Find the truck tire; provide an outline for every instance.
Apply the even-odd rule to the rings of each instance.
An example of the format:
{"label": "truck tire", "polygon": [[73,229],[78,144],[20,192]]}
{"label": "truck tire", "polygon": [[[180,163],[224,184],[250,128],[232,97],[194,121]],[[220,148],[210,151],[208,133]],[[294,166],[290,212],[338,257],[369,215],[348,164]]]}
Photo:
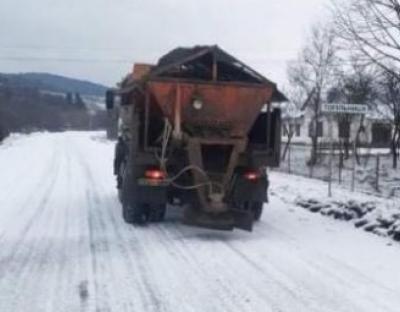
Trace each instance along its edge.
{"label": "truck tire", "polygon": [[128,174],[126,169],[122,182],[122,192],[121,196],[122,202],[122,215],[125,222],[129,224],[143,224],[145,221],[145,205],[140,203],[135,200],[135,190],[138,188],[132,174]]}
{"label": "truck tire", "polygon": [[259,221],[261,218],[263,211],[263,202],[253,202],[251,205],[251,209],[253,213],[254,219],[255,221]]}
{"label": "truck tire", "polygon": [[122,162],[118,170],[117,180],[117,184],[118,198],[121,204],[123,203],[123,183],[125,172],[126,167],[126,163],[124,162],[123,164]]}
{"label": "truck tire", "polygon": [[130,204],[125,204],[125,202],[122,206],[122,212],[124,221],[129,224],[143,224],[145,223],[145,219],[143,205],[138,204],[134,205]]}

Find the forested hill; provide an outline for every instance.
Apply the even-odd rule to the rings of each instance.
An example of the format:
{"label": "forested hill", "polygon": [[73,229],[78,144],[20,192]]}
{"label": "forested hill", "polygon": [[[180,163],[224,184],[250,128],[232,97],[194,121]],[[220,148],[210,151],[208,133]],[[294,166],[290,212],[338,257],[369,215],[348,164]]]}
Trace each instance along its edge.
{"label": "forested hill", "polygon": [[8,134],[12,132],[53,131],[61,131],[66,129],[83,130],[103,128],[105,124],[104,95],[107,87],[94,83],[50,74],[36,73],[29,73],[25,74],[0,74],[0,141]]}
{"label": "forested hill", "polygon": [[7,82],[7,84],[24,88],[27,88],[43,90],[59,93],[78,93],[83,95],[98,96],[103,96],[107,88],[106,86],[88,81],[70,78],[62,76],[46,73],[31,73],[9,74],[0,73],[0,82]]}

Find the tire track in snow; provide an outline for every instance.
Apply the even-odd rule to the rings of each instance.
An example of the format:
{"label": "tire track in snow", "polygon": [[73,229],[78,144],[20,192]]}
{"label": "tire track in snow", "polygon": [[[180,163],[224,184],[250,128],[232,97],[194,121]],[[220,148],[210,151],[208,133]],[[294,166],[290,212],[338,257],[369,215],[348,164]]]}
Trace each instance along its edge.
{"label": "tire track in snow", "polygon": [[[88,185],[92,185],[92,188],[86,190],[89,201],[92,204],[88,208],[88,218],[90,230],[90,236],[92,257],[93,275],[96,277],[99,265],[98,261],[100,248],[98,242],[96,244],[96,237],[100,237],[99,233],[105,233],[110,234],[109,230],[113,231],[113,237],[107,237],[107,243],[103,243],[109,253],[108,248],[111,242],[108,241],[114,237],[112,245],[118,244],[116,252],[121,254],[121,258],[124,263],[124,267],[126,271],[126,276],[128,280],[132,272],[132,266],[134,266],[136,262],[126,260],[131,257],[126,246],[126,242],[122,240],[122,235],[116,230],[120,227],[125,225],[121,224],[116,227],[116,224],[108,222],[113,220],[113,215],[109,213],[105,216],[104,212],[110,212],[110,210],[104,201],[101,201],[103,192],[98,190],[97,191],[99,181],[95,180],[90,166],[83,157],[79,157],[82,169],[85,173],[85,176],[88,180]],[[103,285],[95,278],[95,292],[98,293],[101,287],[103,291],[108,292],[105,297],[112,298],[111,294],[116,292],[106,290],[110,287],[109,283]],[[140,284],[136,288],[132,288],[132,294],[139,290],[141,293],[141,299],[151,296],[151,292]],[[127,303],[127,312],[132,307],[132,303]],[[108,269],[112,271],[114,268],[111,261]],[[118,311],[118,309],[107,307],[109,311],[113,310]],[[124,284],[129,287],[129,284],[135,285],[135,283],[129,283],[125,282]],[[97,307],[98,309],[102,309],[102,307]],[[115,206],[115,202],[112,204]],[[97,302],[100,300],[94,300]],[[147,300],[150,302],[153,300]]]}
{"label": "tire track in snow", "polygon": [[[42,169],[46,170],[41,173],[38,183],[35,187],[31,187],[30,193],[25,197],[24,197],[22,202],[16,210],[15,216],[20,219],[20,216],[24,216],[27,211],[31,212],[33,214],[26,220],[26,224],[19,232],[27,233],[35,218],[36,214],[40,213],[42,206],[38,205],[36,210],[31,211],[26,208],[33,203],[38,196],[38,191],[42,190],[41,199],[41,203],[45,202],[46,198],[46,192],[50,191],[57,178],[57,177],[52,174],[57,170],[58,170],[57,165],[58,158],[57,151],[53,149],[52,156],[48,167]],[[8,226],[3,229],[3,233],[0,236],[0,244],[2,244],[7,231],[15,230],[15,223],[11,222]],[[19,219],[17,225],[22,222]],[[17,187],[17,189],[22,190]],[[45,189],[43,192],[43,188]]]}
{"label": "tire track in snow", "polygon": [[[165,295],[157,286],[157,282],[158,278],[153,271],[151,266],[152,256],[148,254],[147,250],[149,246],[144,246],[142,232],[143,228],[134,227],[127,225],[122,222],[119,203],[115,200],[116,196],[114,194],[113,201],[108,200],[111,205],[119,207],[115,210],[107,209],[109,215],[108,219],[112,220],[112,229],[114,233],[118,237],[117,241],[121,243],[120,248],[126,256],[129,261],[126,264],[137,279],[135,282],[136,285],[132,292],[139,291],[146,311],[150,310],[159,311],[168,311],[177,309],[173,306],[170,307],[166,306],[168,299]],[[110,185],[110,180],[107,180],[106,186],[100,188],[100,184],[98,180],[96,185],[99,189],[95,192],[102,194],[108,193],[110,190],[110,186],[114,191],[114,185]],[[126,248],[134,245],[134,249]],[[160,305],[162,301],[164,305]],[[104,190],[105,187],[107,191]]]}
{"label": "tire track in snow", "polygon": [[[301,304],[303,311],[321,311],[321,305],[320,298],[326,293],[323,291],[319,292],[304,286],[308,283],[303,279],[302,283],[298,283],[281,268],[276,266],[270,262],[268,254],[264,254],[253,258],[254,256],[245,252],[247,246],[241,246],[243,250],[235,245],[236,242],[227,242],[227,247],[231,249],[237,256],[243,259],[243,261],[247,262],[251,268],[258,272],[258,275],[266,280],[270,281],[289,295],[292,299]],[[331,302],[331,306],[336,306],[334,311],[341,311],[341,307],[346,307],[345,312],[353,304],[349,301],[343,304],[344,299],[341,298],[341,304],[337,305],[335,302]]]}
{"label": "tire track in snow", "polygon": [[[218,259],[224,259],[217,264],[218,268],[214,268],[211,272],[223,272],[222,280],[227,279],[231,282],[226,282],[228,287],[234,285],[234,281],[240,281],[240,293],[246,293],[251,300],[257,300],[261,302],[252,309],[260,309],[260,306],[264,306],[262,311],[290,311],[289,307],[293,305],[290,301],[298,299],[294,292],[290,291],[283,285],[272,279],[268,276],[260,278],[260,274],[254,266],[254,263],[251,263],[237,256],[237,252],[229,248],[225,240],[219,235],[214,236],[215,232],[209,235],[210,238],[205,240],[213,241],[214,249],[219,251],[223,257],[217,255]],[[184,250],[192,255],[196,253],[196,247],[192,239],[201,238],[195,236],[191,238],[190,245],[187,241],[187,235],[178,228],[185,247]],[[295,303],[297,311],[314,311],[309,306],[300,300]],[[200,265],[205,266],[208,262],[207,256],[198,261]],[[210,271],[205,268],[205,272]],[[253,276],[257,276],[256,280]]]}
{"label": "tire track in snow", "polygon": [[[74,300],[76,296],[71,296],[72,291],[71,287],[74,277],[76,280],[76,271],[80,264],[75,262],[80,260],[75,258],[77,253],[76,251],[77,247],[73,240],[71,242],[71,234],[74,231],[79,232],[71,226],[77,221],[74,211],[78,207],[73,207],[72,202],[76,195],[76,191],[73,184],[72,178],[75,177],[79,178],[75,172],[74,176],[71,171],[73,165],[73,161],[70,148],[64,148],[62,153],[65,165],[59,183],[62,189],[58,197],[59,205],[57,208],[61,210],[60,218],[57,232],[54,232],[55,240],[48,256],[52,261],[52,269],[49,275],[48,284],[49,290],[47,298],[42,299],[46,302],[46,311],[52,312],[59,309],[59,305],[69,307],[63,311],[75,311],[79,305],[79,300]],[[64,146],[70,146],[72,142],[67,136],[64,140]],[[49,298],[58,298],[57,301],[47,299]]]}
{"label": "tire track in snow", "polygon": [[[145,276],[145,267],[142,262],[143,255],[140,254],[140,250],[135,250],[135,257],[131,256],[131,251],[126,247],[131,245],[132,241],[128,242],[119,228],[127,228],[127,225],[121,222],[117,223],[116,220],[115,215],[109,208],[105,209],[107,215],[104,214],[103,208],[110,206],[115,206],[116,202],[108,203],[103,202],[103,207],[99,206],[101,194],[105,194],[104,190],[98,190],[99,185],[99,181],[95,181],[89,165],[84,160],[82,164],[90,183],[93,187],[90,191],[94,199],[94,202],[98,203],[96,211],[90,210],[96,214],[88,217],[96,220],[102,224],[100,228],[104,231],[108,226],[112,232],[115,239],[113,243],[118,245],[118,252],[122,253],[122,258],[124,261],[124,266],[128,273],[128,277],[134,271],[136,279],[131,285],[135,285],[136,287],[130,286],[132,293],[139,291],[141,294],[141,298],[144,302],[148,302],[142,307],[146,309],[153,306],[155,307],[154,311],[161,311],[160,301],[152,286],[149,285],[146,277]],[[134,242],[134,246],[138,246],[137,241]],[[107,224],[106,220],[111,221],[111,223]],[[138,269],[133,270],[136,266]]]}
{"label": "tire track in snow", "polygon": [[[66,231],[69,227],[68,225],[70,208],[69,204],[70,196],[64,196],[65,192],[72,189],[65,190],[70,175],[70,154],[67,148],[60,153],[60,164],[66,164],[60,166],[65,169],[58,174],[58,178],[55,184],[55,190],[49,193],[51,209],[51,213],[46,213],[41,219],[37,220],[36,228],[40,228],[40,224],[45,231],[45,234],[35,231],[38,240],[43,242],[33,249],[35,249],[33,257],[30,260],[30,268],[26,269],[33,275],[23,280],[27,281],[23,283],[18,288],[21,293],[16,301],[23,305],[25,295],[36,299],[31,303],[42,311],[60,311],[60,305],[67,307],[61,311],[76,311],[79,301],[70,293],[77,293],[71,287],[72,274],[76,269],[77,266],[65,266],[66,262],[71,262],[72,252],[68,253],[66,249],[70,244],[66,235]],[[37,259],[36,254],[44,256]],[[25,311],[24,305],[19,311]],[[41,274],[35,274],[35,272],[44,272]],[[76,210],[79,211],[79,205]]]}
{"label": "tire track in snow", "polygon": [[[12,198],[20,197],[21,193],[20,192],[21,188],[25,190],[29,189],[33,190],[35,188],[29,187],[30,188],[25,187],[31,185],[31,179],[26,178],[21,180],[21,177],[26,177],[26,172],[32,173],[32,170],[36,170],[36,167],[32,168],[32,164],[26,156],[26,152],[24,149],[25,145],[31,143],[28,141],[37,141],[42,144],[43,138],[31,137],[25,137],[20,139],[19,143],[23,143],[23,145],[19,147],[20,151],[17,155],[20,159],[15,160],[17,165],[13,164],[13,166],[4,168],[6,172],[2,171],[2,178],[0,181],[0,187],[3,193],[8,195],[5,197],[0,199],[0,207],[3,207],[5,201],[8,201]],[[43,150],[38,148],[33,151],[30,151],[31,153],[29,158],[35,159],[36,154],[39,152],[43,158]],[[11,160],[7,159],[0,159],[1,164],[9,164]],[[6,171],[12,171],[12,174]],[[0,147],[0,152],[2,149]]]}
{"label": "tire track in snow", "polygon": [[[49,194],[53,191],[55,182],[57,179],[58,173],[60,168],[55,156],[54,155],[51,169],[52,175],[46,175],[47,181],[46,185],[40,196],[38,203],[34,206],[36,207],[31,215],[27,220],[22,220],[26,222],[18,231],[19,237],[13,243],[16,247],[12,248],[10,253],[4,256],[2,255],[0,259],[0,281],[4,276],[4,271],[2,272],[1,268],[5,268],[4,264],[9,263],[13,263],[14,261],[15,254],[19,252],[24,246],[24,241],[29,237],[30,231],[33,226],[46,210],[49,199]],[[25,201],[24,206],[27,205],[33,201],[33,196],[29,196],[29,198]],[[24,216],[23,211],[26,207],[22,207],[19,212],[19,216]],[[6,235],[3,235],[3,239],[0,240],[0,244],[4,244],[4,240],[6,239]],[[22,264],[25,265],[29,260],[28,256]],[[23,266],[19,266],[19,268],[23,267]]]}
{"label": "tire track in snow", "polygon": [[88,229],[88,246],[90,251],[91,267],[92,272],[91,275],[93,279],[87,282],[92,283],[90,289],[88,285],[89,306],[91,303],[97,311],[111,311],[111,309],[108,302],[104,300],[110,297],[110,293],[109,286],[106,282],[102,284],[99,279],[103,278],[103,273],[107,271],[107,263],[109,263],[109,259],[101,259],[105,254],[109,253],[109,249],[108,242],[100,241],[100,237],[104,236],[100,233],[105,233],[105,227],[99,216],[102,211],[98,207],[98,199],[94,195],[92,189],[96,183],[91,177],[90,171],[81,154],[75,146],[75,153],[77,153],[79,165],[84,175],[84,179],[86,180],[85,187],[86,216]]}
{"label": "tire track in snow", "polygon": [[[14,289],[8,289],[7,296],[9,303],[13,303],[18,305],[24,290],[30,289],[28,284],[35,284],[39,282],[37,279],[40,275],[34,276],[35,270],[40,271],[46,262],[50,246],[50,238],[48,234],[55,216],[54,211],[48,204],[53,193],[60,169],[60,164],[56,151],[54,158],[54,165],[49,176],[47,185],[42,192],[33,214],[28,219],[22,229],[19,229],[19,235],[15,243],[16,247],[10,249],[10,253],[1,259],[0,268],[5,268],[0,273],[0,280],[3,285],[9,284],[14,285]],[[18,311],[23,311],[23,309],[14,308]]]}
{"label": "tire track in snow", "polygon": [[[121,243],[120,247],[129,260],[127,267],[137,267],[138,276],[141,281],[137,286],[141,294],[141,298],[148,303],[145,304],[146,311],[150,310],[159,311],[169,311],[177,308],[172,306],[168,310],[164,303],[163,307],[160,302],[168,302],[167,296],[161,294],[160,290],[156,291],[157,277],[151,270],[152,257],[147,250],[151,246],[146,246],[142,239],[147,237],[146,232],[153,233],[157,227],[153,224],[148,228],[127,226],[121,222],[121,214],[116,215],[116,211],[108,209],[109,215],[109,219],[111,219],[113,224],[112,228],[118,237],[117,241]],[[225,305],[230,307],[228,308],[223,307],[221,302],[221,295],[218,298],[218,309],[215,311],[231,311],[238,306],[230,300],[226,300]],[[170,240],[166,240],[161,233],[157,233],[155,239],[161,240],[164,243],[160,245],[168,251],[172,248]],[[178,256],[169,261],[170,265],[169,269],[176,267],[176,263],[181,257]],[[125,246],[135,246],[135,257],[131,257],[131,251]],[[196,271],[198,266],[190,267],[190,274]],[[95,192],[102,194],[106,193],[103,188]],[[169,259],[163,258],[162,262],[168,270],[168,266],[163,263]],[[199,274],[199,280],[203,279],[205,274]],[[96,186],[100,186],[97,180]],[[126,228],[130,231],[121,230]],[[203,288],[203,284],[199,287]],[[227,291],[230,288],[226,287]]]}
{"label": "tire track in snow", "polygon": [[[353,278],[358,272],[352,270],[344,274],[343,270],[338,270],[333,266],[331,261],[327,261],[327,255],[318,251],[304,248],[304,244],[298,244],[298,240],[269,222],[263,227],[257,227],[254,234],[258,236],[262,236],[270,234],[271,230],[280,234],[273,238],[279,241],[282,246],[287,245],[287,250],[297,250],[293,255],[292,260],[288,258],[287,268],[298,266],[300,262],[304,270],[308,271],[308,276],[313,278],[319,281],[320,287],[316,287],[316,285],[309,283],[309,279],[301,281],[301,285],[308,284],[308,290],[317,294],[318,297],[324,297],[328,301],[330,300],[330,305],[336,306],[338,310],[341,306],[345,312],[351,306],[355,306],[354,298],[354,292],[358,292],[360,297],[364,297],[363,301],[359,299],[357,304],[361,304],[365,307],[361,308],[360,306],[354,307],[355,311],[362,309],[366,309],[369,305],[377,306],[377,309],[384,309],[384,311],[391,311],[389,307],[383,302],[379,303],[376,299],[371,298],[370,294],[364,294],[359,291],[360,285],[368,284],[373,280],[367,281],[362,281],[358,278]],[[283,270],[282,263],[276,263],[268,262],[289,279],[292,279]],[[264,261],[270,258],[268,254],[261,251],[256,258]],[[390,296],[394,297],[394,291],[390,289],[386,289],[391,292]],[[337,288],[340,284],[340,289],[332,289],[332,286],[326,285],[333,285]],[[261,270],[269,271],[265,267],[261,267]],[[375,288],[377,293],[381,292],[381,289]],[[330,299],[326,297],[328,295],[333,295]],[[342,291],[345,287],[348,291]],[[364,302],[370,302],[368,305]],[[315,260],[320,258],[320,261]]]}
{"label": "tire track in snow", "polygon": [[[372,279],[355,267],[352,267],[327,253],[320,250],[316,250],[313,248],[312,252],[309,245],[308,247],[307,244],[299,244],[299,240],[289,233],[279,228],[274,223],[268,222],[262,227],[256,228],[256,235],[268,235],[269,229],[271,229],[275,232],[279,234],[277,237],[282,243],[286,243],[292,246],[292,249],[299,249],[302,253],[303,259],[312,265],[308,267],[320,266],[322,262],[327,261],[331,264],[335,264],[343,269],[345,269],[347,278],[343,280],[342,276],[337,274],[337,272],[341,272],[343,270],[337,270],[328,266],[323,268],[327,270],[325,273],[330,273],[334,275],[338,278],[341,285],[346,281],[350,281],[347,274],[355,275],[362,279],[364,279],[366,283],[371,283],[379,285],[382,289],[386,289],[387,291],[397,295],[400,297],[400,293],[398,293],[395,289],[387,287],[381,283],[378,282]],[[324,259],[324,261],[315,262],[315,258]],[[312,257],[315,253],[316,251],[319,257]],[[282,201],[279,197],[278,201]],[[314,215],[310,213],[310,217]],[[369,233],[362,233],[367,235]]]}
{"label": "tire track in snow", "polygon": [[[86,172],[82,167],[82,155],[77,152],[79,141],[72,137],[68,143],[69,151],[72,156],[70,161],[72,169],[71,176],[68,180],[71,186],[69,190],[70,197],[72,197],[70,210],[71,220],[66,228],[65,238],[69,243],[69,252],[65,253],[68,261],[66,268],[67,272],[61,272],[68,277],[68,281],[62,281],[60,285],[64,294],[68,301],[64,306],[72,308],[62,310],[64,311],[89,311],[96,309],[97,301],[97,278],[94,272],[94,266],[97,271],[97,260],[92,253],[92,248],[94,247],[96,236],[102,234],[97,232],[93,233],[94,227],[89,214],[94,205],[92,197],[87,190],[94,184],[87,180]],[[99,277],[103,276],[100,271]],[[68,304],[73,301],[73,304]]]}
{"label": "tire track in snow", "polygon": [[[168,240],[167,248],[171,255],[172,259],[181,259],[184,261],[183,265],[190,267],[190,274],[195,275],[190,279],[198,282],[196,284],[199,293],[206,285],[208,295],[214,297],[219,300],[214,305],[219,306],[214,311],[232,311],[236,310],[243,311],[254,311],[254,307],[252,307],[250,303],[255,297],[243,288],[240,293],[232,283],[226,281],[231,272],[227,273],[227,267],[217,269],[209,270],[206,264],[211,260],[210,258],[200,259],[196,257],[199,252],[196,248],[188,245],[184,236],[179,229],[181,225],[177,223],[169,224],[162,224],[157,227],[158,233],[160,237],[166,237]],[[269,311],[266,306],[264,311]]]}
{"label": "tire track in snow", "polygon": [[[125,267],[137,274],[133,274],[136,278],[135,283],[137,287],[130,287],[132,292],[139,291],[144,302],[143,306],[148,312],[150,308],[155,311],[163,311],[161,296],[155,289],[154,285],[149,285],[149,276],[146,264],[148,264],[147,258],[142,249],[138,249],[140,245],[138,240],[133,237],[127,238],[126,236],[120,228],[126,229],[126,226],[117,221],[115,214],[109,213],[110,220],[112,221],[112,228],[116,236],[116,238],[119,243],[119,248],[124,257]],[[132,254],[132,250],[126,246],[134,246],[137,248],[134,250],[135,256]],[[128,235],[135,234],[129,231]]]}
{"label": "tire track in snow", "polygon": [[[261,281],[259,288],[250,279],[250,284],[254,284],[252,288],[263,298],[268,298],[268,303],[275,302],[274,309],[284,309],[285,304],[290,300],[294,300],[297,310],[306,311],[321,311],[321,307],[325,307],[330,311],[348,311],[351,306],[353,311],[359,311],[360,307],[354,305],[354,301],[346,300],[341,293],[332,301],[326,306],[325,298],[322,302],[320,298],[326,297],[325,293],[317,287],[304,289],[303,283],[298,284],[292,277],[288,275],[282,270],[285,267],[282,262],[278,267],[269,262],[269,257],[268,253],[257,252],[258,256],[254,259],[249,256],[251,255],[246,253],[246,242],[239,240],[232,239],[225,241],[220,241],[221,244],[225,244],[236,254],[232,259],[242,258],[243,261],[247,262],[247,265],[239,264],[232,266],[232,271],[235,268],[243,268],[250,273],[246,275],[239,274],[241,270],[236,269],[237,277],[243,280],[248,280],[248,276],[258,276]],[[280,300],[276,300],[277,295],[271,298],[269,293],[279,293]],[[306,262],[304,268],[312,268],[313,266]],[[268,293],[263,293],[262,289],[268,288]],[[289,294],[287,298],[281,296],[286,293]],[[240,248],[232,246],[240,243]],[[324,281],[324,276],[321,276],[319,280]],[[252,271],[257,271],[257,274],[250,272]],[[286,249],[289,246],[281,246]],[[324,289],[329,293],[330,289]],[[191,244],[187,247],[191,249]],[[217,248],[223,250],[220,246]],[[294,253],[294,258],[297,256]],[[307,282],[307,279],[302,282]],[[329,307],[335,307],[334,309]],[[262,285],[265,287],[260,287]]]}
{"label": "tire track in snow", "polygon": [[[160,278],[153,272],[151,264],[154,257],[147,252],[149,248],[143,241],[144,237],[141,236],[143,228],[132,227],[123,223],[121,217],[119,205],[116,201],[116,196],[114,195],[113,200],[107,198],[107,206],[116,206],[119,208],[114,210],[110,209],[105,209],[108,213],[107,220],[111,220],[110,228],[115,236],[115,243],[119,242],[118,248],[123,254],[126,261],[125,265],[128,269],[130,274],[137,279],[131,284],[135,287],[129,287],[131,293],[139,292],[141,300],[144,305],[141,310],[152,311],[166,311],[177,310],[176,306],[168,306],[168,296],[165,292],[161,292],[157,286],[157,281]],[[109,192],[111,186],[108,179],[106,186],[102,186],[97,179],[96,186],[92,189],[100,196]],[[97,172],[87,164],[85,165],[89,171]],[[172,260],[176,263],[176,258]],[[179,307],[182,304],[178,303]],[[163,263],[165,262],[163,257]]]}

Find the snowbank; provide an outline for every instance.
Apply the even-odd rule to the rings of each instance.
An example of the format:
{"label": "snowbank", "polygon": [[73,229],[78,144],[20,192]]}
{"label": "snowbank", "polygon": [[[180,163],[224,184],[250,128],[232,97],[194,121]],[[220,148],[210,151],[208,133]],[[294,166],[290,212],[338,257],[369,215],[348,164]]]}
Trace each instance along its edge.
{"label": "snowbank", "polygon": [[354,226],[381,236],[385,236],[390,237],[396,241],[400,241],[400,202],[393,199],[385,199],[374,196],[356,192],[353,193],[344,189],[339,188],[335,189],[331,198],[327,197],[327,183],[316,180],[284,174],[274,172],[272,175],[272,192],[285,201],[306,209],[314,213],[318,213],[340,220],[352,222]]}
{"label": "snowbank", "polygon": [[375,202],[350,200],[346,201],[339,201],[335,200],[329,201],[321,201],[311,198],[305,198],[299,197],[295,202],[295,204],[308,210],[315,213],[319,212],[323,215],[330,216],[336,219],[350,221],[357,227],[364,229],[365,231],[372,232],[379,235],[391,237],[397,241],[400,241],[400,209],[386,205],[382,206]]}

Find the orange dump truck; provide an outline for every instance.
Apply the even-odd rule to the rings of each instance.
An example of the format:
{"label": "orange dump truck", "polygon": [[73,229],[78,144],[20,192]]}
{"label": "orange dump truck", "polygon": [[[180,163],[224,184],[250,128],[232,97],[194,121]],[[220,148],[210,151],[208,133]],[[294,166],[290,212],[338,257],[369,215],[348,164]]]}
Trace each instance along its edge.
{"label": "orange dump truck", "polygon": [[107,93],[107,108],[120,110],[120,134],[116,148],[114,167],[122,206],[124,220],[129,223],[160,222],[165,216],[167,204],[181,205],[183,210],[183,222],[192,225],[223,230],[242,229],[251,230],[254,221],[259,219],[267,199],[268,180],[266,168],[279,166],[280,144],[280,110],[272,103],[286,101],[284,95],[278,91],[276,85],[243,63],[216,46],[199,46],[192,48],[178,48],[163,56],[156,65],[136,64],[133,71],[120,83],[118,88]]}

